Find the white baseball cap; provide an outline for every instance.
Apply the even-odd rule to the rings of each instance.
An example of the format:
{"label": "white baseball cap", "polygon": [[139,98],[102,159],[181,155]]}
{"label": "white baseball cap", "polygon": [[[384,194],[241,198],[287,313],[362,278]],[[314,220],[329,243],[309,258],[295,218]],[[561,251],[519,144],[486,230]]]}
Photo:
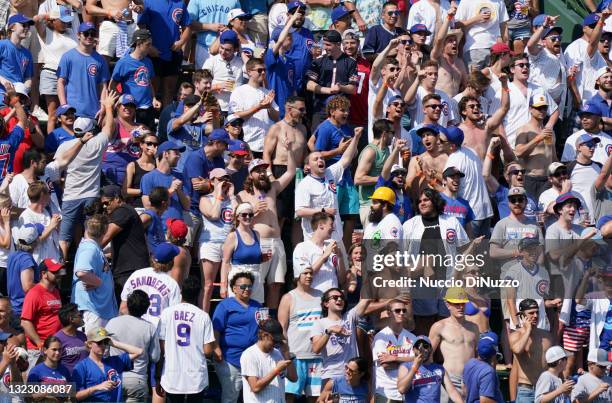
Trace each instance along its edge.
{"label": "white baseball cap", "polygon": [[608,366],[612,365],[612,363],[608,359],[608,352],[602,349],[599,348],[595,349],[590,349],[587,357],[587,361],[590,362],[594,363],[598,365],[603,365]]}
{"label": "white baseball cap", "polygon": [[558,346],[552,346],[546,351],[545,356],[546,361],[548,364],[553,363],[563,358],[569,357],[568,356],[568,355],[562,347]]}

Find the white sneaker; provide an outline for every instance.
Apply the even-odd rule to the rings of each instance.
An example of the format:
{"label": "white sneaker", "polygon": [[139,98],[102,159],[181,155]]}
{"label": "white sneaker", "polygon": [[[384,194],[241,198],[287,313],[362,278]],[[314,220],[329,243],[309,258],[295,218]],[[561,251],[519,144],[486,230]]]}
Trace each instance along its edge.
{"label": "white sneaker", "polygon": [[40,121],[48,121],[48,114],[38,105],[36,105],[33,110],[31,114],[31,115],[35,117]]}

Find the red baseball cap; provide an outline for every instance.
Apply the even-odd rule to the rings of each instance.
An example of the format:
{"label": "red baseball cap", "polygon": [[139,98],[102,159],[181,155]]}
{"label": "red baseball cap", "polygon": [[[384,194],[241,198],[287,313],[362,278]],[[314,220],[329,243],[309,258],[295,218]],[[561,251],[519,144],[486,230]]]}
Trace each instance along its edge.
{"label": "red baseball cap", "polygon": [[[56,259],[48,258],[42,261],[39,265],[39,270],[42,271],[49,271],[53,273],[57,273],[63,270],[64,268],[64,264],[55,260]],[[65,269],[64,272],[65,274]]]}
{"label": "red baseball cap", "polygon": [[504,53],[509,52],[507,53],[513,54],[513,53],[510,48],[506,43],[495,43],[491,48],[491,54],[497,54]]}
{"label": "red baseball cap", "polygon": [[166,220],[166,225],[170,232],[173,238],[180,239],[186,237],[188,232],[188,228],[183,220],[170,218]]}

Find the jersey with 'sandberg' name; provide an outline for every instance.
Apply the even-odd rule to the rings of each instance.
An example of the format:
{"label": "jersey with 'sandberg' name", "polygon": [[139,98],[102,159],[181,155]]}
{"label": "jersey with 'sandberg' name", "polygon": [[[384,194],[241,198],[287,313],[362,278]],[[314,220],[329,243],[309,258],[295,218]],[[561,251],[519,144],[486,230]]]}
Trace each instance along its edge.
{"label": "jersey with 'sandberg' name", "polygon": [[157,327],[162,313],[168,307],[181,303],[181,297],[180,288],[177,283],[169,274],[162,272],[157,272],[150,267],[137,270],[130,275],[123,288],[121,295],[121,300],[126,302],[128,297],[134,290],[138,289],[144,291],[149,296],[150,304],[149,310],[141,317]]}
{"label": "jersey with 'sandberg' name", "polygon": [[207,387],[209,382],[205,355],[204,354],[204,345],[215,341],[212,324],[209,315],[194,305],[186,303],[180,303],[167,309],[162,312],[159,330],[159,339],[164,340],[165,360],[161,381],[161,385],[166,392],[174,394],[197,394]]}

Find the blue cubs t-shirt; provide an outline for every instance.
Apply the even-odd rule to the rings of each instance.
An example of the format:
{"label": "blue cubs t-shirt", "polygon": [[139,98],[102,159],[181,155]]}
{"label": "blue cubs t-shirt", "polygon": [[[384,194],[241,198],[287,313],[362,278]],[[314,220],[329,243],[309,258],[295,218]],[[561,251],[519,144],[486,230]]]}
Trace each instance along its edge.
{"label": "blue cubs t-shirt", "polygon": [[[505,186],[500,185],[494,195],[497,203],[499,218],[502,219],[510,215],[510,211],[508,198],[509,188]],[[536,212],[538,210],[537,203],[529,196],[527,196],[527,204],[525,208],[524,215],[535,220]]]}
{"label": "blue cubs t-shirt", "polygon": [[456,217],[462,226],[465,227],[469,223],[474,220],[474,213],[468,201],[460,197],[452,198],[443,193],[440,193],[441,197],[447,202],[444,208],[444,213],[450,216]]}
{"label": "blue cubs t-shirt", "polygon": [[[187,10],[192,21],[196,21],[205,24],[219,23],[225,25],[228,23],[228,14],[231,9],[240,8],[240,3],[236,0],[191,0],[187,6]],[[197,33],[197,44],[207,49],[214,41],[217,37],[217,32],[202,30]]]}
{"label": "blue cubs t-shirt", "polygon": [[268,89],[275,91],[275,102],[279,107],[280,117],[283,118],[285,113],[285,103],[287,98],[295,93],[295,68],[293,60],[285,55],[279,54],[275,56],[271,48],[268,48],[265,54],[264,59],[268,84]]}
{"label": "blue cubs t-shirt", "polygon": [[71,134],[62,127],[58,127],[48,134],[45,138],[45,152],[50,153],[54,153],[57,149],[63,142],[68,141],[74,139],[74,135]]}
{"label": "blue cubs t-shirt", "polygon": [[181,27],[185,27],[191,24],[191,19],[184,1],[180,0],[144,0],[144,8],[142,13],[138,15],[138,25],[147,27],[151,32],[153,45],[159,52],[159,58],[168,61],[172,61],[172,52],[171,48],[175,42],[179,40],[181,33]]}
{"label": "blue cubs t-shirt", "polygon": [[612,298],[609,298],[610,302],[606,316],[604,326],[599,338],[600,342],[599,348],[608,351],[612,349],[610,342],[612,342]]}
{"label": "blue cubs t-shirt", "polygon": [[166,238],[164,230],[164,226],[161,218],[155,211],[148,209],[141,213],[141,215],[144,214],[151,216],[149,224],[145,230],[145,234],[149,248],[149,251],[153,251],[157,245],[161,243],[166,242]]}
{"label": "blue cubs t-shirt", "polygon": [[[330,119],[325,119],[317,128],[314,134],[316,139],[315,144],[315,151],[330,151],[336,149],[344,138],[353,138],[353,132],[347,124],[338,127],[331,123]],[[350,169],[345,169],[342,177],[338,184],[339,185],[353,185],[353,181],[351,171]],[[341,155],[337,155],[326,160],[326,166],[328,167],[339,161],[341,159]]]}
{"label": "blue cubs t-shirt", "polygon": [[57,72],[57,78],[63,78],[66,82],[66,88],[65,90],[67,103],[75,107],[77,116],[94,118],[100,107],[100,93],[98,89],[98,85],[105,84],[109,79],[109,71],[107,63],[101,55],[94,50],[91,55],[85,55],[75,48],[68,51],[61,57]]}
{"label": "blue cubs t-shirt", "polygon": [[195,190],[193,188],[191,180],[195,178],[209,178],[209,172],[216,168],[225,168],[225,163],[223,157],[217,157],[211,160],[206,157],[203,148],[198,149],[200,150],[190,152],[185,159],[185,163],[183,169],[183,176],[185,179],[183,182],[183,189],[186,194],[190,196],[190,210],[195,216],[200,216],[199,204],[202,194]]}
{"label": "blue cubs t-shirt", "polygon": [[65,384],[71,382],[71,376],[69,370],[60,363],[57,368],[49,368],[44,362],[35,366],[30,372],[27,379],[27,382],[43,383],[48,384]]}
{"label": "blue cubs t-shirt", "polygon": [[311,31],[303,27],[299,29],[291,32],[293,44],[289,52],[285,55],[292,60],[294,64],[295,89],[299,92],[303,87],[305,83],[305,76],[307,71],[312,63],[312,58],[311,49],[314,42],[314,38]]}
{"label": "blue cubs t-shirt", "polygon": [[236,367],[240,368],[240,357],[243,351],[252,345],[257,341],[258,321],[261,317],[261,311],[262,305],[253,299],[249,300],[249,306],[245,307],[241,304],[233,297],[222,300],[216,308],[213,315],[213,330],[220,333],[219,343],[226,361]]}
{"label": "blue cubs t-shirt", "polygon": [[[33,59],[30,51],[22,46],[17,46],[7,39],[0,40],[0,75],[13,83],[19,82],[23,83],[33,77]],[[4,87],[0,85],[1,93],[5,92]]]}
{"label": "blue cubs t-shirt", "polygon": [[151,81],[154,75],[154,69],[151,60],[147,57],[141,60],[136,59],[129,54],[127,54],[116,63],[112,76],[112,80],[122,84],[122,94],[131,94],[135,99],[137,108],[147,108],[152,107],[153,95]]}
{"label": "blue cubs t-shirt", "polygon": [[40,279],[40,275],[38,267],[31,254],[21,251],[16,251],[9,253],[7,265],[7,289],[9,298],[15,314],[20,315],[22,311],[23,303],[25,297],[25,293],[22,287],[21,280],[21,273],[26,270],[31,268],[34,272],[34,283],[38,283]]}
{"label": "blue cubs t-shirt", "polygon": [[107,381],[117,382],[117,387],[109,391],[97,391],[82,402],[117,402],[121,401],[122,387],[122,376],[124,372],[129,371],[133,369],[133,364],[129,357],[129,353],[122,353],[121,355],[102,358],[104,368],[103,372],[89,357],[80,362],[76,365],[72,375],[73,381],[75,383],[76,391],[80,391]]}
{"label": "blue cubs t-shirt", "polygon": [[499,403],[505,402],[499,386],[499,381],[494,367],[478,359],[472,358],[465,364],[463,373],[464,381],[467,391],[465,403],[476,403],[480,401],[480,396],[484,396],[494,400]]}
{"label": "blue cubs t-shirt", "polygon": [[11,132],[6,136],[0,137],[0,184],[8,172],[12,174],[13,170],[14,157],[18,147],[26,134],[21,126],[15,126]]}
{"label": "blue cubs t-shirt", "polygon": [[[444,368],[440,365],[435,363],[421,364],[414,377],[411,388],[404,395],[404,402],[411,403],[421,403],[440,402],[440,389],[444,379]],[[408,362],[403,364],[409,371],[412,366],[413,362]]]}
{"label": "blue cubs t-shirt", "polygon": [[[174,179],[184,180],[181,174],[175,171],[167,174],[162,172],[157,169],[155,169],[144,175],[141,180],[140,187],[142,194],[148,196],[155,187],[163,187],[169,189]],[[164,225],[164,231],[165,229],[165,223],[168,218],[183,219],[183,208],[181,204],[177,193],[174,193],[170,198],[170,202],[167,209],[162,216],[162,221]]]}

